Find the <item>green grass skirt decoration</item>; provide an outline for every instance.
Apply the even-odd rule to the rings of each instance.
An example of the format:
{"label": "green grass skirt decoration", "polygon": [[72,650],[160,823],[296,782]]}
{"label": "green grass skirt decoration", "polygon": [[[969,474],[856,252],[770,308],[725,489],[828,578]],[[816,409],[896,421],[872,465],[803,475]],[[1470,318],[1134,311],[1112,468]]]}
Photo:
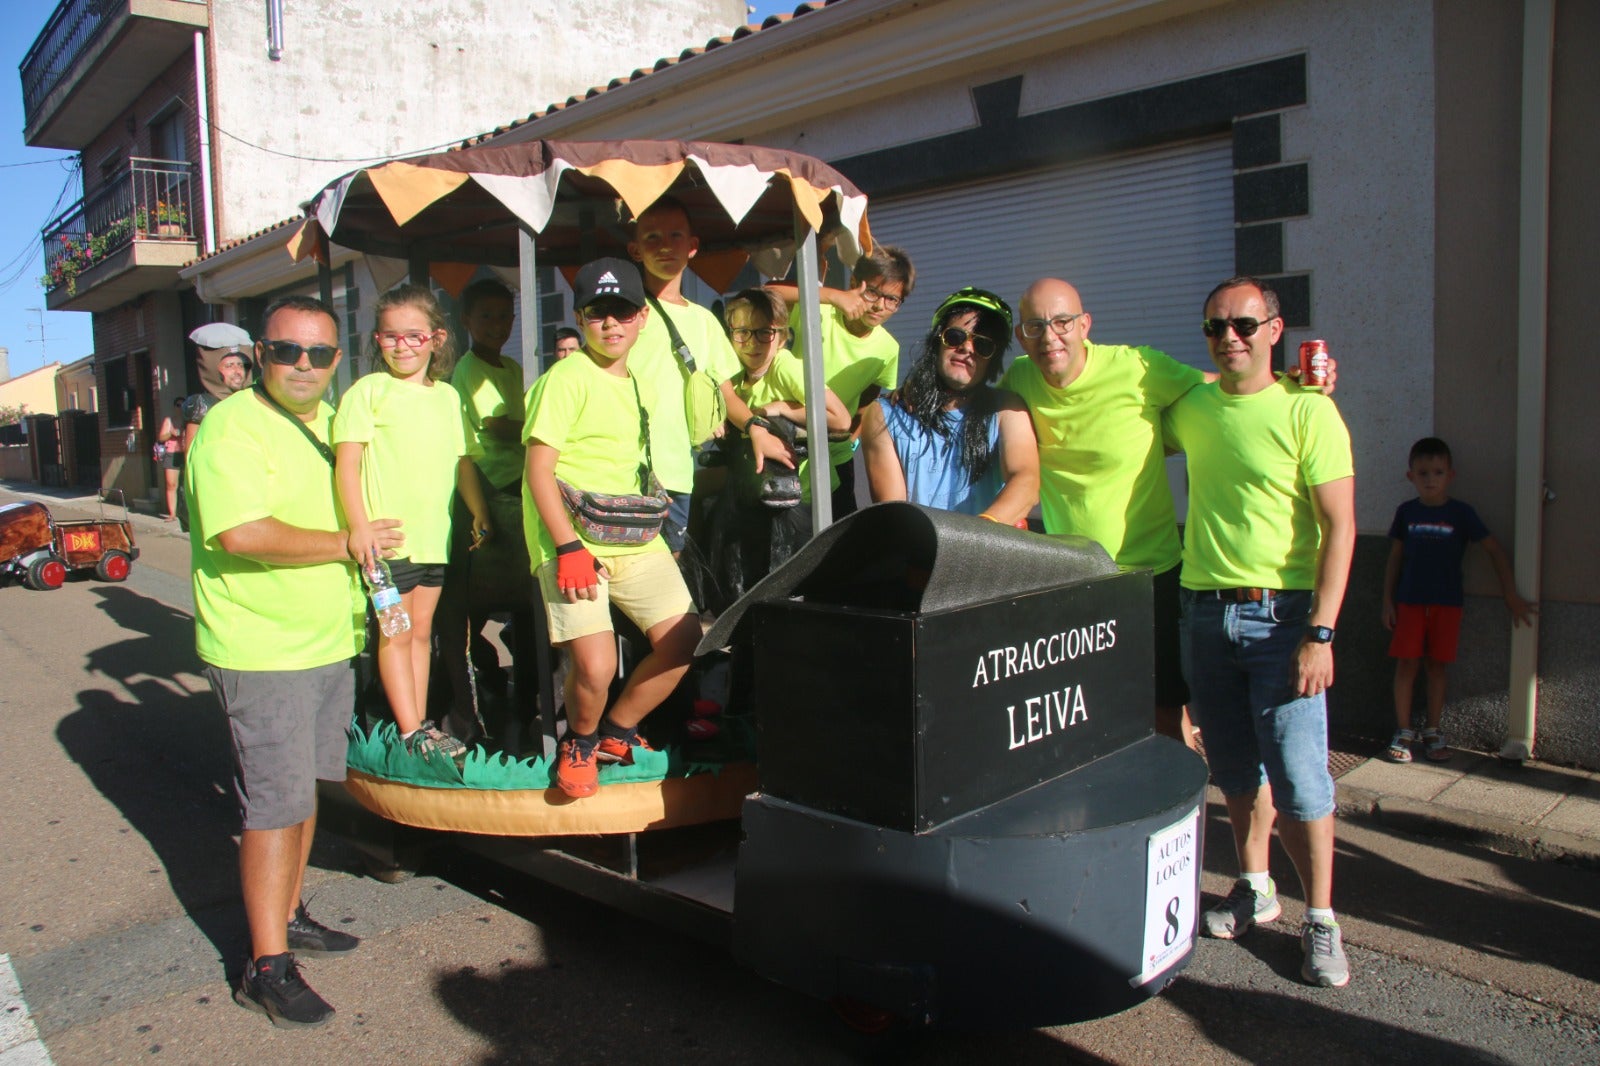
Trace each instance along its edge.
{"label": "green grass skirt decoration", "polygon": [[[460,769],[447,757],[437,755],[427,758],[410,753],[400,740],[394,722],[380,722],[369,732],[353,721],[348,731],[349,741],[347,761],[349,768],[377,778],[426,788],[489,790],[493,791],[543,789],[554,786],[554,765],[542,756],[521,759],[473,745]],[[677,748],[669,747],[661,751],[635,749],[632,763],[600,764],[599,784],[655,781],[721,770],[722,763],[688,761]]]}

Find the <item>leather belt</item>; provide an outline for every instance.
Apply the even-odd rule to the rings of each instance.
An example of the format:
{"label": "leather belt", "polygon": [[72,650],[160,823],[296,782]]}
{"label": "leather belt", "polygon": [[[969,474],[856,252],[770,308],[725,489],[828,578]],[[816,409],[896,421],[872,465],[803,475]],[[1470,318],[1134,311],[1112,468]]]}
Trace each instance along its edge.
{"label": "leather belt", "polygon": [[1199,594],[1204,598],[1236,602],[1241,603],[1248,602],[1259,603],[1277,593],[1279,590],[1254,587],[1236,587],[1211,590],[1201,590]]}

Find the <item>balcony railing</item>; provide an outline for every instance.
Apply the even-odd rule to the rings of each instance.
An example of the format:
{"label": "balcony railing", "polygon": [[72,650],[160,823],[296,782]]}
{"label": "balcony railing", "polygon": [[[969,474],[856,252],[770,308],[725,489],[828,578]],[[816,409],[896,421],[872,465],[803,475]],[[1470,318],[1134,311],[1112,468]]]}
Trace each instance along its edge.
{"label": "balcony railing", "polygon": [[128,171],[74,205],[43,230],[45,273],[39,281],[48,292],[65,285],[69,296],[76,293],[78,275],[138,240],[195,242],[196,219],[192,193],[191,162],[131,158]]}
{"label": "balcony railing", "polygon": [[95,37],[108,15],[120,6],[120,0],[68,0],[58,7],[20,66],[25,114],[35,114],[39,104],[71,69],[78,57]]}

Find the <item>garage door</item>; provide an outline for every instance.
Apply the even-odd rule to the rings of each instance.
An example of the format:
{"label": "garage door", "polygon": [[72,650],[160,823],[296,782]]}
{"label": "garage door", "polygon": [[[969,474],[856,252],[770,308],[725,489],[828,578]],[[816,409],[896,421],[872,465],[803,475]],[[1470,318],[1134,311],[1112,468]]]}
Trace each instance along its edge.
{"label": "garage door", "polygon": [[1042,276],[1060,276],[1076,284],[1093,319],[1092,338],[1103,343],[1149,344],[1193,365],[1211,368],[1200,332],[1201,301],[1212,286],[1234,273],[1231,140],[1221,137],[893,199],[875,200],[868,210],[875,239],[906,248],[918,270],[914,295],[888,327],[902,343],[902,371],[915,355],[939,301],[958,287],[974,285],[995,290],[1014,306],[1025,285]]}

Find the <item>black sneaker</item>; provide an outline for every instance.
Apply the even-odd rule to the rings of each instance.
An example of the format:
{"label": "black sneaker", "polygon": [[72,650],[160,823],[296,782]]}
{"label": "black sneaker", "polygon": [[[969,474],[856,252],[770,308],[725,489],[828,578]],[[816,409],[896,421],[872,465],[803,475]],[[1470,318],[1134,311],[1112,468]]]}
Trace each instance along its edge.
{"label": "black sneaker", "polygon": [[324,926],[309,915],[302,903],[297,909],[295,916],[287,925],[287,944],[290,951],[314,957],[353,951],[359,944],[361,940],[354,935]]}
{"label": "black sneaker", "polygon": [[323,1025],[335,1013],[334,1009],[303,981],[292,952],[248,961],[238,986],[233,993],[234,1001],[242,1007],[266,1015],[274,1026],[307,1028]]}

